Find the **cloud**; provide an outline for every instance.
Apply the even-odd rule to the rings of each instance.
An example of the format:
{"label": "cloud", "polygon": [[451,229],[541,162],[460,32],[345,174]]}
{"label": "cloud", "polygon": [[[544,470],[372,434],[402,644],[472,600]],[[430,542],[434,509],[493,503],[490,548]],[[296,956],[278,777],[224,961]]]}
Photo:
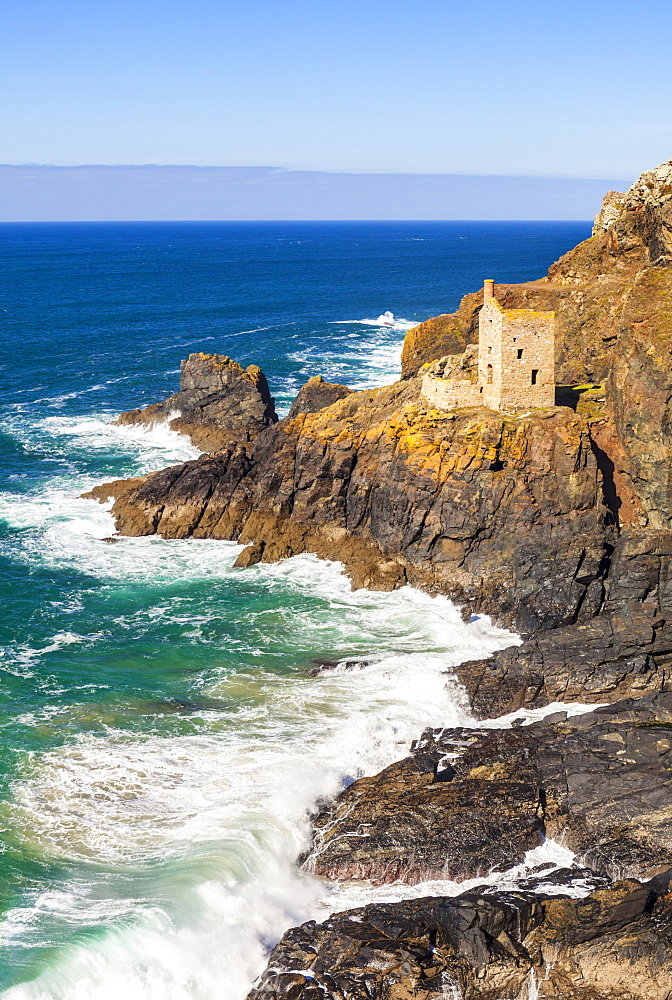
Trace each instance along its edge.
{"label": "cloud", "polygon": [[434,174],[366,173],[337,173],[285,170],[273,167],[118,166],[112,165],[59,166],[31,165],[0,165],[0,221],[302,220],[576,220],[593,218],[600,206],[602,196],[608,189],[624,189],[630,184],[628,180]]}

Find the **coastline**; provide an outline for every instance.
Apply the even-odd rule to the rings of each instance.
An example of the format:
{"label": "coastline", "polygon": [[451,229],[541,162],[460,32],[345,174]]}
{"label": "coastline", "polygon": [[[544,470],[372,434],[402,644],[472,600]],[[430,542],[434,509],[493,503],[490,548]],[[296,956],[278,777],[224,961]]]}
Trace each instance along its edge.
{"label": "coastline", "polygon": [[[547,944],[560,947],[544,978],[555,990],[578,975],[589,980],[590,997],[607,996],[621,980],[628,935],[638,933],[639,978],[626,977],[628,996],[658,997],[657,985],[672,969],[665,903],[672,867],[667,817],[672,801],[666,765],[671,719],[667,680],[672,662],[668,575],[672,544],[665,487],[669,454],[665,429],[669,368],[663,352],[672,249],[666,244],[670,164],[644,175],[595,226],[593,237],[552,266],[547,279],[501,290],[509,309],[551,300],[560,317],[556,381],[574,382],[573,395],[545,411],[493,416],[481,410],[440,412],[422,404],[415,375],[427,362],[474,338],[479,296],[466,296],[459,313],[431,325],[429,340],[412,330],[406,340],[423,348],[404,351],[405,380],[391,387],[324,400],[215,453],[140,482],[108,484],[92,492],[97,499],[113,498],[117,527],[123,534],[235,539],[245,544],[240,568],[309,551],[346,562],[354,585],[392,591],[408,582],[451,597],[469,609],[487,610],[525,634],[523,645],[457,671],[479,713],[503,713],[579,697],[605,705],[571,720],[562,710],[532,725],[485,738],[476,729],[444,729],[418,734],[409,757],[351,785],[317,813],[310,865],[330,879],[423,882],[443,874],[475,878],[509,865],[547,836],[562,835],[593,874],[609,881],[590,892],[591,930],[586,937],[571,936],[581,905],[570,900],[559,909],[543,892],[517,894],[517,932],[506,924],[504,954],[496,944],[502,904],[481,893],[458,900],[391,904],[290,931],[279,944],[251,998],[333,996],[364,989],[367,996],[386,996],[391,984],[410,995],[445,995],[446,981],[461,995],[488,997],[505,988],[530,994]],[[473,955],[462,935],[464,918],[483,938]],[[405,924],[400,937],[383,930],[384,944],[372,940],[388,920]],[[587,964],[576,946],[588,942],[595,952]],[[409,969],[402,956],[408,948],[417,956]],[[352,922],[371,926],[353,935]]]}

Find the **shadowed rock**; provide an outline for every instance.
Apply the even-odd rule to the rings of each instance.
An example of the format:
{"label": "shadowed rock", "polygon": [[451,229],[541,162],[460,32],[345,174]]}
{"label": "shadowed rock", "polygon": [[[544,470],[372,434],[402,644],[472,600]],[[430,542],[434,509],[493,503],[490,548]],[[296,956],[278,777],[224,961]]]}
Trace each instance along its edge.
{"label": "shadowed rock", "polygon": [[523,708],[535,708],[554,702],[602,703],[628,697],[639,697],[660,691],[668,687],[672,673],[672,625],[653,603],[630,601],[587,622],[556,629],[527,641],[520,646],[498,651],[486,659],[464,662],[454,669],[467,691],[472,708],[479,717],[494,717]]}

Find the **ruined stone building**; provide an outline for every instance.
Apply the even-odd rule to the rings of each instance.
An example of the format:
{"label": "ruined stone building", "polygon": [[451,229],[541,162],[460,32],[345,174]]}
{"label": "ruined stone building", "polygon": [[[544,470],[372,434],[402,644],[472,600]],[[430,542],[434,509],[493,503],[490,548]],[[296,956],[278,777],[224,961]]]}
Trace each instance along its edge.
{"label": "ruined stone building", "polygon": [[494,281],[486,280],[484,286],[484,303],[479,315],[479,338],[477,358],[473,345],[461,356],[451,356],[433,364],[423,376],[422,395],[430,405],[442,409],[483,406],[496,410],[518,410],[553,406],[555,401],[554,356],[554,312],[502,308],[494,296]]}

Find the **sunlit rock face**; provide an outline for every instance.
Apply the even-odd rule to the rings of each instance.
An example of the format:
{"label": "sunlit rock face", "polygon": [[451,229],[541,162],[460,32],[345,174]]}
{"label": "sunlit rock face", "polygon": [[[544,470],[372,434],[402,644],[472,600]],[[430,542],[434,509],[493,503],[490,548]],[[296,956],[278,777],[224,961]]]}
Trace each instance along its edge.
{"label": "sunlit rock face", "polygon": [[165,401],[121,414],[116,423],[148,425],[167,421],[171,429],[189,436],[194,445],[204,452],[213,452],[233,442],[254,440],[261,430],[278,420],[264,373],[257,365],[251,365],[246,369],[228,357],[214,354],[194,353],[181,363],[180,390]]}

